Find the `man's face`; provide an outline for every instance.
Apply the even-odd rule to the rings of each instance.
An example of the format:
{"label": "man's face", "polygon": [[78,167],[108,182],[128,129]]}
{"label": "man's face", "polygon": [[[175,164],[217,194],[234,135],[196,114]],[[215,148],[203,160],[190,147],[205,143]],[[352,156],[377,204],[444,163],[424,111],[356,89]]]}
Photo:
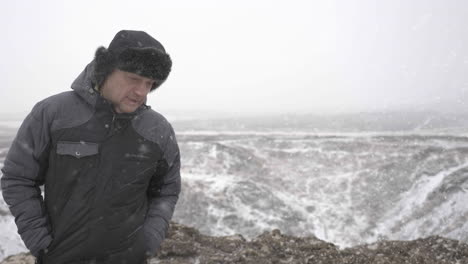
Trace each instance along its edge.
{"label": "man's face", "polygon": [[156,80],[151,79],[132,73],[123,71],[116,69],[109,75],[100,90],[103,97],[111,102],[114,106],[114,110],[118,113],[130,113],[135,111],[139,107],[146,102],[146,98],[152,87],[155,81]]}

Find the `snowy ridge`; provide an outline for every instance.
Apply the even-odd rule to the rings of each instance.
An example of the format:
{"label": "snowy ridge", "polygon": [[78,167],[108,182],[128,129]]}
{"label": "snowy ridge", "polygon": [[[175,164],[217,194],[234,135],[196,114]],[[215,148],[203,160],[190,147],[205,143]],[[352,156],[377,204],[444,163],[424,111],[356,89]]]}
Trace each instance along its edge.
{"label": "snowy ridge", "polygon": [[[466,240],[468,236],[467,222],[468,218],[468,211],[466,207],[468,187],[468,162],[440,172],[435,175],[424,175],[413,185],[411,189],[402,195],[400,200],[393,209],[388,212],[384,218],[386,221],[381,222],[379,233],[386,234],[389,239],[397,238],[402,239],[415,239],[422,233],[445,233],[449,236],[454,237],[462,237]],[[451,184],[452,191],[446,187]]]}
{"label": "snowy ridge", "polygon": [[321,137],[334,136],[358,137],[379,136],[439,136],[444,137],[448,136],[459,137],[468,137],[468,130],[460,131],[456,130],[452,131],[423,130],[419,131],[378,131],[350,132],[322,131],[295,131],[293,132],[285,130],[270,131],[260,130],[225,130],[221,131],[213,130],[185,130],[176,132],[178,136],[204,136],[239,135],[237,136],[245,135],[268,136],[317,136]]}
{"label": "snowy ridge", "polygon": [[[465,225],[468,212],[461,201],[467,201],[468,174],[464,169],[468,164],[468,141],[467,137],[435,136],[339,136],[304,136],[251,134],[247,135],[218,134],[206,135],[202,136],[179,136],[183,161],[184,192],[175,215],[176,221],[193,226],[210,235],[224,235],[239,233],[251,238],[266,230],[278,228],[289,234],[298,235],[315,234],[320,238],[345,247],[378,240],[379,238],[410,239],[432,235],[442,235],[464,241],[468,240]],[[432,228],[428,228],[427,219],[435,219]],[[439,228],[445,220],[445,228]]]}

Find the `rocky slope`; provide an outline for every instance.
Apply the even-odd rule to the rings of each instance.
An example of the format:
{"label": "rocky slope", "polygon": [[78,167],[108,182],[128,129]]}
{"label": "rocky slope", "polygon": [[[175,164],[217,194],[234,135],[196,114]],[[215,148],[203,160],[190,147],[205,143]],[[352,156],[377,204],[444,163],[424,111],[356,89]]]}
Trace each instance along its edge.
{"label": "rocky slope", "polygon": [[[229,263],[247,263],[258,264],[283,263],[362,264],[405,264],[457,264],[468,263],[468,244],[464,244],[457,241],[437,236],[411,241],[385,241],[341,250],[333,244],[320,240],[314,237],[296,237],[284,235],[278,230],[266,232],[252,240],[248,241],[239,235],[220,237],[213,237],[200,234],[196,229],[172,223],[168,236],[162,246],[157,258],[150,259],[149,264],[169,264],[204,263],[208,264]],[[34,264],[34,258],[28,254],[19,254],[5,259],[0,264]]]}

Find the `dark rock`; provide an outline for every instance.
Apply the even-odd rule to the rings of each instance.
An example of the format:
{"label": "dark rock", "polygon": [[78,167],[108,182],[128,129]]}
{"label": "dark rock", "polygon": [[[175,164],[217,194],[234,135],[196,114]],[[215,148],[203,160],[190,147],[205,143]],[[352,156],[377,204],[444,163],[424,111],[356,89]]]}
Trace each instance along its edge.
{"label": "dark rock", "polygon": [[[205,263],[209,264],[220,263],[250,263],[254,264],[273,263],[295,263],[352,264],[402,264],[406,263],[421,264],[468,263],[468,245],[457,241],[435,236],[411,241],[386,241],[340,250],[337,246],[314,237],[295,237],[282,234],[279,230],[264,233],[249,242],[241,236],[213,237],[202,235],[195,229],[177,224],[173,224],[166,240],[163,244],[157,258],[153,259],[150,263],[158,264],[181,263]],[[185,241],[179,249],[180,241]],[[191,252],[189,256],[184,252]]]}
{"label": "dark rock", "polygon": [[19,253],[19,254],[5,258],[1,263],[2,264],[33,264],[35,263],[35,259],[31,254],[27,253]]}
{"label": "dark rock", "polygon": [[[363,264],[445,264],[468,263],[468,245],[458,241],[436,236],[409,241],[384,241],[340,250],[337,246],[314,237],[296,237],[282,234],[279,230],[264,233],[249,242],[240,235],[214,237],[201,234],[196,229],[174,223],[172,223],[168,236],[162,245],[157,257],[149,260],[149,264],[185,264],[189,263],[212,264],[231,263],[264,264],[280,263]],[[34,264],[34,258],[28,254],[22,253],[6,258],[1,264]]]}

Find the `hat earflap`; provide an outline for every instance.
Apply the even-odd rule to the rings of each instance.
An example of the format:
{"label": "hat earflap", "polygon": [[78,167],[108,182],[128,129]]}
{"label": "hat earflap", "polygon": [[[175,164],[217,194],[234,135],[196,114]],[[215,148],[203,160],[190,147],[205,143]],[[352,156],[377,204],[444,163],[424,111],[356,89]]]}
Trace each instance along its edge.
{"label": "hat earflap", "polygon": [[115,56],[107,49],[103,47],[100,47],[96,50],[94,59],[95,63],[95,67],[94,71],[93,78],[94,85],[101,86],[105,80],[112,72],[115,69],[116,65],[116,61],[117,63]]}

